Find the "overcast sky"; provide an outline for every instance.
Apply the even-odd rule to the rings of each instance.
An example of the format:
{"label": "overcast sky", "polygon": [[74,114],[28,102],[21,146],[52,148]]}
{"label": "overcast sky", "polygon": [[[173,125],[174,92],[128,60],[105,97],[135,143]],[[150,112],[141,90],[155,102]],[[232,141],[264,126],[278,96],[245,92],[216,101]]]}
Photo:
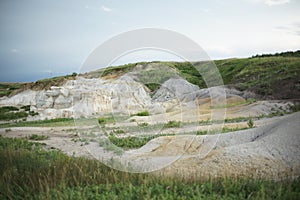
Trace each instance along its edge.
{"label": "overcast sky", "polygon": [[[0,82],[9,81],[35,81],[42,78],[66,74],[80,71],[80,67],[91,51],[103,42],[118,34],[135,29],[144,28],[160,28],[175,31],[184,35],[198,43],[207,53],[213,59],[236,57],[247,57],[255,54],[279,52],[300,49],[300,0],[209,0],[205,1],[197,0],[130,0],[126,1],[118,0],[0,0],[0,7]],[[141,52],[121,62],[134,62],[144,60]],[[161,60],[169,58],[164,54],[154,56],[153,60]]]}

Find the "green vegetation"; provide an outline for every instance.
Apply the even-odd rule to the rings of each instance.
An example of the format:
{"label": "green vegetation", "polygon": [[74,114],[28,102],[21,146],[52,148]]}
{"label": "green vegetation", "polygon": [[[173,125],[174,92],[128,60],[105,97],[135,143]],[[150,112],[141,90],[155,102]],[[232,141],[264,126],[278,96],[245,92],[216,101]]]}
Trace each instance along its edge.
{"label": "green vegetation", "polygon": [[138,64],[140,63],[130,63],[128,64],[127,64],[119,66],[114,66],[108,67],[103,70],[99,70],[98,72],[98,76],[97,74],[93,75],[95,79],[96,78],[102,77],[106,76],[111,75],[122,75],[130,71]]}
{"label": "green vegetation", "polygon": [[124,137],[120,138],[113,136],[115,135],[110,135],[112,136],[109,136],[109,140],[114,144],[119,147],[124,149],[139,148],[143,146],[153,138],[139,137],[133,137],[135,136],[129,137]]}
{"label": "green vegetation", "polygon": [[22,111],[18,112],[14,112],[0,113],[0,120],[13,120],[23,118],[25,118],[29,115],[26,112]]}
{"label": "green vegetation", "polygon": [[28,115],[28,113],[24,111],[19,111],[19,108],[11,106],[5,106],[0,108],[0,120],[13,120],[17,119],[26,118]]}
{"label": "green vegetation", "polygon": [[293,51],[289,51],[280,53],[270,54],[265,54],[252,56],[252,58],[261,57],[271,57],[275,56],[286,57],[300,57],[300,50],[294,52]]}
{"label": "green vegetation", "polygon": [[[241,90],[250,90],[266,98],[272,96],[278,99],[296,99],[300,97],[300,85],[298,81],[300,72],[300,60],[299,51],[294,52],[287,52],[270,55],[255,56],[251,58],[217,60],[214,61],[223,79],[224,85],[231,85]],[[159,88],[162,83],[172,76],[180,75],[190,82],[202,88],[206,88],[207,87],[205,82],[199,71],[206,72],[213,63],[214,62],[199,62],[195,63],[185,62],[156,62],[144,62],[113,67],[106,68],[103,72],[103,70],[89,73],[92,74],[103,73],[104,76],[109,75],[119,76],[124,74],[139,65],[145,66],[148,64],[156,64],[162,70],[146,70],[138,73],[138,77],[139,81],[145,84],[152,92]]]}
{"label": "green vegetation", "polygon": [[55,119],[44,120],[34,121],[25,121],[13,123],[10,123],[0,124],[0,128],[13,127],[27,127],[31,126],[36,127],[41,127],[45,126],[49,127],[64,126],[74,126],[74,119],[72,118],[57,118]]}
{"label": "green vegetation", "polygon": [[103,140],[102,138],[99,142],[99,145],[104,148],[105,151],[109,151],[115,153],[116,155],[120,155],[123,154],[123,150],[120,148],[114,145],[109,139],[105,138]]}
{"label": "green vegetation", "polygon": [[30,111],[30,105],[25,105],[27,106],[22,106],[20,109],[16,107],[12,106],[8,106],[0,107],[0,120],[7,120],[24,119],[29,115],[33,116],[38,115],[38,113],[33,111]]}
{"label": "green vegetation", "polygon": [[129,117],[125,115],[115,115],[111,114],[109,115],[103,116],[99,118],[98,119],[98,124],[103,125],[111,123],[115,123],[119,121],[123,121],[127,119]]}
{"label": "green vegetation", "polygon": [[254,127],[254,123],[252,119],[253,118],[250,118],[247,123],[247,124],[249,128],[253,128]]}
{"label": "green vegetation", "polygon": [[282,181],[280,182],[256,180],[249,178],[240,179],[234,178],[224,178],[207,180],[193,177],[179,178],[171,178],[156,176],[149,174],[133,174],[114,170],[97,161],[84,158],[69,157],[57,151],[44,151],[41,144],[30,142],[23,139],[16,139],[0,137],[0,199],[117,199],[121,197],[124,199],[298,199],[300,194],[300,180],[296,179],[292,181]]}
{"label": "green vegetation", "polygon": [[192,132],[192,134],[201,135],[213,134],[220,133],[225,133],[237,131],[249,129],[245,127],[243,128],[232,128],[224,127],[223,126],[222,131],[214,130],[212,130],[208,132],[207,130],[201,131]]}
{"label": "green vegetation", "polygon": [[11,132],[12,131],[9,127],[9,129],[5,129],[6,134],[7,132]]}
{"label": "green vegetation", "polygon": [[132,116],[149,116],[150,115],[149,111],[143,111],[141,112],[140,112]]}
{"label": "green vegetation", "polygon": [[214,61],[216,64],[223,78],[224,84],[231,84],[241,90],[251,90],[257,94],[264,96],[269,96],[271,95],[279,99],[294,98],[298,98],[300,93],[294,86],[298,83],[298,79],[300,71],[299,65],[300,63],[300,57],[259,57],[257,58],[235,59]]}
{"label": "green vegetation", "polygon": [[[158,62],[160,61],[134,63],[118,66],[111,66],[107,68],[78,75],[89,78],[97,78],[104,76],[118,77],[134,69],[137,65],[144,67],[149,64],[155,64],[159,70],[155,69],[143,70],[137,71],[137,79],[144,84],[153,92],[159,88],[162,83],[171,77],[180,75],[190,82],[202,88],[207,88],[206,84],[202,76],[198,71],[206,72],[214,62],[218,69],[223,79],[224,85],[231,85],[241,90],[250,90],[262,96],[262,98],[274,97],[277,99],[299,99],[300,95],[300,85],[298,81],[300,72],[300,60],[299,51],[294,52],[287,52],[272,54],[257,55],[250,58],[217,60],[209,62],[197,62],[193,63],[187,62]],[[20,91],[30,88],[34,90],[47,89],[54,85],[58,86],[63,84],[68,80],[74,80],[78,74],[74,73],[69,75],[51,78],[40,80],[34,83],[0,83],[0,96],[8,95],[15,90]]]}
{"label": "green vegetation", "polygon": [[12,111],[18,111],[20,110],[16,107],[12,106],[3,106],[5,107],[0,107],[0,112],[3,113],[9,112]]}
{"label": "green vegetation", "polygon": [[22,106],[21,109],[23,109],[25,111],[30,111],[30,105],[24,105],[26,106]]}
{"label": "green vegetation", "polygon": [[98,118],[98,121],[99,125],[103,125],[101,126],[105,125],[106,121],[106,118]]}
{"label": "green vegetation", "polygon": [[[174,70],[166,65],[160,65],[162,66],[157,66],[157,68],[156,69],[148,70],[143,70],[139,71],[138,75],[138,81],[144,84],[153,92],[159,88],[163,83],[169,79],[169,78],[174,77],[179,74]],[[154,64],[159,64],[161,63],[155,62],[151,62]]]}
{"label": "green vegetation", "polygon": [[296,112],[300,111],[300,103],[294,105],[290,108],[291,112]]}
{"label": "green vegetation", "polygon": [[163,128],[179,128],[181,126],[181,122],[177,121],[169,121],[168,123],[164,124]]}
{"label": "green vegetation", "polygon": [[110,133],[117,134],[121,134],[125,133],[125,131],[121,129],[118,128],[118,129],[111,130],[113,131]]}
{"label": "green vegetation", "polygon": [[109,138],[110,141],[117,146],[124,149],[130,149],[139,148],[143,146],[151,140],[158,137],[165,136],[170,136],[175,134],[159,134],[157,135],[145,136],[137,137],[133,136],[127,137],[120,137],[120,138],[113,135],[110,135]]}
{"label": "green vegetation", "polygon": [[39,141],[40,140],[45,140],[49,138],[49,137],[45,135],[41,135],[33,134],[32,135],[28,137],[28,139],[33,140]]}
{"label": "green vegetation", "polygon": [[8,96],[14,91],[20,88],[25,84],[21,83],[0,83],[0,97],[7,96]]}
{"label": "green vegetation", "polygon": [[139,127],[148,127],[150,125],[148,123],[144,122],[143,123],[139,123],[138,126]]}

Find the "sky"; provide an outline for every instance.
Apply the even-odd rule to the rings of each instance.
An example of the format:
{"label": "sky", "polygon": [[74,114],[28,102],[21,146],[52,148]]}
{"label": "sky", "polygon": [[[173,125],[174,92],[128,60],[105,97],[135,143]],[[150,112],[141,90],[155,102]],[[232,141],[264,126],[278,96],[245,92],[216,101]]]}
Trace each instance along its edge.
{"label": "sky", "polygon": [[[211,59],[222,59],[236,57],[249,57],[256,54],[282,52],[300,49],[300,0],[209,0],[205,1],[199,0],[127,0],[20,0],[0,0],[0,82],[25,82],[34,81],[44,78],[80,72],[81,66],[92,51],[104,42],[121,33],[142,28],[152,28],[165,29],[177,32],[189,38],[201,46]],[[146,51],[142,51],[120,59],[117,64],[129,63],[146,60],[177,60],[174,56],[168,55],[164,52],[158,53]]]}

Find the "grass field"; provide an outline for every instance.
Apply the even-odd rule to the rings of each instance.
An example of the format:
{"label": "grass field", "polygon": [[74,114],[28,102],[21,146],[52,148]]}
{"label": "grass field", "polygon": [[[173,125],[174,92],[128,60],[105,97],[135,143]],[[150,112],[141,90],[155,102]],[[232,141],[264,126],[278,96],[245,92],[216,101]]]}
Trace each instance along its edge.
{"label": "grass field", "polygon": [[166,178],[155,176],[151,174],[134,174],[117,171],[107,167],[98,161],[82,158],[69,157],[57,151],[46,151],[42,150],[43,145],[41,144],[30,142],[24,139],[13,139],[0,137],[0,199],[299,199],[300,191],[300,180],[276,182],[270,181],[255,180],[250,178],[246,179],[227,178],[204,180],[187,177],[183,179],[175,178]]}

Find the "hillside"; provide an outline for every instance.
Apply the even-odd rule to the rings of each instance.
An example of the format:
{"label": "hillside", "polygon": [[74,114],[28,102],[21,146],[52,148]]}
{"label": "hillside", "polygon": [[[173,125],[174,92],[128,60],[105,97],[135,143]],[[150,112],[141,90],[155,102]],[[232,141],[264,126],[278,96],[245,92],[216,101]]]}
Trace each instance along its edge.
{"label": "hillside", "polygon": [[[299,78],[300,74],[300,62],[299,51],[294,52],[289,52],[274,54],[269,54],[248,58],[217,60],[214,61],[223,79],[224,85],[229,85],[239,90],[249,90],[259,95],[263,99],[300,99],[300,82]],[[125,65],[106,68],[106,69],[88,73],[83,75],[84,76],[90,78],[95,78],[100,76],[107,77],[118,77],[128,72],[138,65],[146,66],[154,63],[168,66],[177,70],[181,76],[191,83],[197,85],[201,88],[206,88],[206,85],[202,77],[193,65],[201,67],[201,66],[205,66],[205,62],[190,63],[186,62],[160,62],[156,61],[147,63],[146,62],[129,64]],[[149,89],[157,89],[157,87],[152,88],[150,84]]]}
{"label": "hillside", "polygon": [[[265,99],[300,99],[300,82],[299,78],[300,72],[300,62],[299,51],[294,52],[288,52],[273,54],[257,55],[250,58],[239,58],[220,60],[215,60],[214,62],[219,70],[225,84],[242,91],[248,90],[253,92],[258,95],[258,98]],[[154,64],[158,64],[162,66],[167,66],[176,70],[179,75],[185,78],[189,82],[199,86],[201,88],[206,88],[206,85],[202,77],[193,65],[200,67],[205,67],[206,62],[198,62],[194,63],[182,62],[165,62],[156,61],[152,62],[146,62],[134,63],[118,66],[113,66],[95,71],[78,75],[87,78],[97,78],[102,77],[110,79],[119,77],[132,70],[137,66],[149,67]],[[12,96],[27,89],[37,90],[48,89],[52,86],[59,86],[63,84],[68,80],[74,80],[78,74],[74,73],[71,75],[63,76],[40,80],[33,83],[2,83],[0,90],[0,97],[8,95]],[[161,82],[170,76],[168,75],[156,72],[156,76],[160,76]],[[151,84],[145,84],[152,91],[158,89],[159,85]],[[147,74],[153,79],[153,74]]]}

